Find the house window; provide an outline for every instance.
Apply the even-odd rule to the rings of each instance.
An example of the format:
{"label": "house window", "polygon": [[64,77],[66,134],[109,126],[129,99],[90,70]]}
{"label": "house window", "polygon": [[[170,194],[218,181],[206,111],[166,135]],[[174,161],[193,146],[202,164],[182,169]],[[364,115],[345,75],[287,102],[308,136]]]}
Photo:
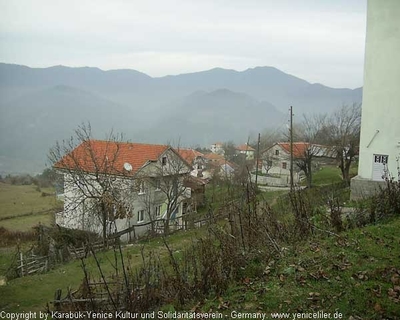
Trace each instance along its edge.
{"label": "house window", "polygon": [[139,194],[144,194],[145,192],[145,183],[144,181],[140,181],[139,184]]}
{"label": "house window", "polygon": [[140,210],[138,211],[137,222],[139,223],[144,222],[145,212],[145,210]]}
{"label": "house window", "polygon": [[161,187],[161,180],[159,179],[155,179],[155,180],[154,184],[155,188],[156,191],[160,191]]}
{"label": "house window", "polygon": [[282,162],[282,169],[287,169],[287,163],[286,162]]}
{"label": "house window", "polygon": [[273,165],[272,160],[267,160],[267,165],[268,167],[272,167],[272,163]]}
{"label": "house window", "polygon": [[167,164],[167,158],[168,157],[164,156],[162,158],[162,164],[163,166]]}
{"label": "house window", "polygon": [[377,181],[384,181],[388,174],[387,168],[389,155],[375,154],[373,156],[372,176],[372,180]]}
{"label": "house window", "polygon": [[184,202],[182,206],[182,213],[183,215],[187,213],[188,209],[188,203],[186,202]]}
{"label": "house window", "polygon": [[163,206],[159,205],[156,205],[155,208],[155,216],[156,218],[160,218],[161,216],[161,207]]}
{"label": "house window", "polygon": [[278,156],[279,156],[279,150],[275,150],[275,155]]}

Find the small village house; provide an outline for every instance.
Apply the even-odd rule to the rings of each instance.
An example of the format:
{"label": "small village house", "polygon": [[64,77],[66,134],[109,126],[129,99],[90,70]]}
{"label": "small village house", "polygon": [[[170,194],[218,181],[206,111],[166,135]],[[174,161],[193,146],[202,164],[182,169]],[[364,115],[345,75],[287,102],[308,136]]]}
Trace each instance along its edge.
{"label": "small village house", "polygon": [[224,154],[223,144],[221,142],[217,142],[213,144],[212,144],[210,148],[211,152],[214,153],[222,155]]}
{"label": "small village house", "polygon": [[[290,142],[277,142],[272,146],[261,152],[260,158],[261,172],[264,174],[268,174],[275,177],[279,177],[283,185],[290,185]],[[334,148],[305,142],[293,142],[293,160],[304,158],[306,152],[311,152],[313,155],[313,160],[312,164],[314,168],[321,167],[319,166],[335,163],[336,155]],[[303,178],[303,174],[294,162],[293,168],[294,172],[294,183],[298,183]]]}
{"label": "small village house", "polygon": [[213,153],[210,153],[203,156],[206,160],[206,166],[203,172],[203,179],[210,179],[215,176],[217,176],[221,178],[228,179],[232,178],[237,167],[234,163],[228,161],[221,155]]}
{"label": "small village house", "polygon": [[243,145],[236,146],[235,149],[237,154],[241,154],[245,155],[247,161],[248,160],[254,160],[255,158],[255,152],[256,150],[249,145],[247,144],[241,144]]}
{"label": "small village house", "polygon": [[180,148],[176,149],[179,154],[186,162],[192,166],[191,176],[200,178],[204,175],[202,173],[205,168],[206,163],[207,161],[204,154],[196,150],[192,149],[183,148]]}
{"label": "small village house", "polygon": [[[56,216],[56,223],[63,227],[91,231],[102,234],[102,228],[106,227],[108,235],[128,229],[132,230],[123,236],[123,240],[127,241],[135,237],[140,237],[156,226],[151,221],[166,219],[168,209],[173,210],[169,216],[172,227],[179,224],[186,202],[190,202],[191,190],[183,185],[184,180],[190,173],[191,167],[171,146],[134,143],[128,143],[93,140],[83,142],[68,154],[54,164],[54,168],[64,174],[64,211]],[[96,209],[99,205],[111,207],[107,212],[106,221],[102,221],[98,215]],[[173,180],[170,191],[166,189]],[[105,204],[104,199],[109,197],[110,201]],[[171,201],[175,202],[173,207]]]}

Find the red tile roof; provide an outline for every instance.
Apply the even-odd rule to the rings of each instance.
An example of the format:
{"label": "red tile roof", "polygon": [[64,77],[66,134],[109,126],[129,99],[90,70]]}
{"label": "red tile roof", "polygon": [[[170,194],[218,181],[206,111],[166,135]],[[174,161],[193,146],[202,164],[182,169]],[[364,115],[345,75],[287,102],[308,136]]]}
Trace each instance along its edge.
{"label": "red tile roof", "polygon": [[186,149],[178,148],[180,149],[176,149],[176,150],[180,156],[190,164],[193,164],[193,161],[198,157],[204,157],[204,154],[193,149]]}
{"label": "red tile roof", "polygon": [[[302,142],[294,142],[293,145],[293,156],[297,158],[305,157],[304,156],[304,155],[306,151],[310,146],[310,143]],[[276,144],[280,146],[281,146],[286,152],[290,154],[290,144],[289,142],[285,143],[280,142]]]}
{"label": "red tile roof", "polygon": [[[304,142],[293,142],[293,154],[295,158],[303,158],[307,149],[311,149],[310,150],[314,156],[319,157],[335,158],[337,153],[335,147],[321,145]],[[263,153],[273,148],[278,145],[283,149],[283,151],[290,155],[290,142],[279,142],[261,152]]]}
{"label": "red tile roof", "polygon": [[234,149],[241,151],[255,151],[255,149],[251,147],[252,146],[245,144],[243,144],[238,146]]}
{"label": "red tile roof", "polygon": [[204,157],[209,160],[215,161],[216,160],[222,160],[220,159],[224,160],[224,156],[221,155],[216,153],[208,153],[210,154],[205,154]]}
{"label": "red tile roof", "polygon": [[[132,175],[136,172],[148,161],[156,161],[170,147],[166,145],[157,145],[136,143],[114,142],[95,140],[89,140],[82,143],[73,150],[54,165],[55,168],[73,170],[77,169],[92,173],[98,172],[114,174],[127,174]],[[132,170],[126,171],[123,166],[127,163],[132,166]]]}

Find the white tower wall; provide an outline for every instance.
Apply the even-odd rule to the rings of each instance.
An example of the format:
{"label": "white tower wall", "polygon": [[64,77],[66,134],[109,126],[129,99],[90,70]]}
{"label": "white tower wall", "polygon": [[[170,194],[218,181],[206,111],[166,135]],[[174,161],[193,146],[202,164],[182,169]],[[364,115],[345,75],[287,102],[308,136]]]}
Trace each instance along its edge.
{"label": "white tower wall", "polygon": [[368,0],[367,21],[367,29],[365,53],[364,78],[362,113],[360,150],[360,157],[358,175],[352,182],[352,196],[361,190],[353,190],[362,186],[364,190],[371,189],[367,187],[366,180],[370,181],[370,187],[382,181],[382,171],[389,170],[390,174],[398,178],[398,161],[400,154],[400,0]]}

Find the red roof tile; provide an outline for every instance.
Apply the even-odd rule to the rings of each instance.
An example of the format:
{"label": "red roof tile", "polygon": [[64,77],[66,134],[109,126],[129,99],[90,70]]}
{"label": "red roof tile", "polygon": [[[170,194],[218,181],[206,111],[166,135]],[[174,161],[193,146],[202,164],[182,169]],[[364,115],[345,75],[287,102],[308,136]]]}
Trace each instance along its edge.
{"label": "red roof tile", "polygon": [[[310,146],[310,143],[302,142],[294,142],[293,145],[293,156],[297,158],[305,157],[304,156],[304,155],[306,151]],[[290,144],[289,142],[285,143],[279,142],[281,143],[276,143],[280,146],[288,153],[290,154]]]}
{"label": "red roof tile", "polygon": [[[336,158],[336,148],[334,147],[308,143],[306,142],[293,142],[293,154],[295,158],[303,158],[307,149],[310,149],[313,155],[317,157],[321,157]],[[263,153],[273,148],[278,145],[283,149],[283,151],[290,155],[290,142],[278,142],[271,147],[266,149],[261,153]]]}
{"label": "red roof tile", "polygon": [[204,154],[193,149],[184,149],[178,148],[180,149],[176,149],[176,150],[180,156],[190,164],[193,164],[193,161],[198,157],[204,157]]}
{"label": "red roof tile", "polygon": [[[156,161],[170,147],[166,145],[158,145],[134,143],[114,142],[95,140],[90,140],[80,144],[73,151],[66,155],[54,165],[55,168],[73,170],[77,169],[93,173],[98,172],[116,174],[134,174],[139,169],[148,161]],[[128,171],[124,169],[125,162],[132,166],[132,170]]]}
{"label": "red roof tile", "polygon": [[216,153],[208,153],[210,154],[205,154],[204,157],[209,160],[215,161],[216,160],[220,160],[220,159],[224,160],[224,156],[221,155]]}

